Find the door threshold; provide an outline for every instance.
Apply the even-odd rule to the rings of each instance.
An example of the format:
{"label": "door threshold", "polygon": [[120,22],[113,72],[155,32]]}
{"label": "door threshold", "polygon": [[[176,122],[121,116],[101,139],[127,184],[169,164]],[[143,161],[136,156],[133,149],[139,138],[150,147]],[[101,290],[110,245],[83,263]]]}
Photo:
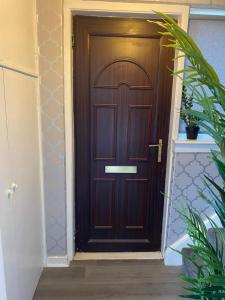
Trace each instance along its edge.
{"label": "door threshold", "polygon": [[159,252],[107,252],[77,252],[74,257],[74,260],[78,261],[85,260],[159,260],[163,259],[161,252],[157,251]]}

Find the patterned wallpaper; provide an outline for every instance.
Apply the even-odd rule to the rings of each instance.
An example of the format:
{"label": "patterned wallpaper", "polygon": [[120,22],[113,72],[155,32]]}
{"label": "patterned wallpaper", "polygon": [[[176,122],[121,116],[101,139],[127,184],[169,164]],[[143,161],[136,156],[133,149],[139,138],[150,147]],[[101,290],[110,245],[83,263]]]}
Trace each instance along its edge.
{"label": "patterned wallpaper", "polygon": [[[44,183],[46,222],[47,251],[49,256],[58,256],[66,254],[66,205],[65,182],[65,153],[63,91],[63,60],[62,37],[62,10],[63,0],[37,0],[38,26],[38,37],[40,50],[39,65],[41,80],[40,92],[41,98],[42,125],[43,143],[44,169]],[[176,153],[174,160],[174,173],[172,187],[172,194],[171,203],[169,211],[169,227],[167,239],[167,245],[170,245],[185,233],[185,227],[181,219],[175,211],[175,207],[179,206],[187,201],[195,208],[203,213],[210,213],[208,208],[198,195],[198,189],[204,189],[201,178],[202,174],[205,172],[216,178],[216,172],[215,168],[208,158],[209,154],[203,153]]]}
{"label": "patterned wallpaper", "polygon": [[65,208],[66,204],[65,189],[65,148],[64,127],[63,70],[62,29],[62,0],[37,0],[38,26],[38,40],[40,53],[39,58],[39,67],[41,82],[40,90],[41,102],[42,124],[43,147],[44,167],[44,191],[45,201],[46,223],[47,252],[49,256],[66,255],[66,213]]}
{"label": "patterned wallpaper", "polygon": [[180,209],[185,208],[185,204],[188,203],[192,208],[201,213],[202,216],[205,220],[205,215],[212,215],[212,209],[203,201],[199,195],[199,191],[202,191],[206,196],[207,194],[206,188],[204,185],[203,180],[203,174],[207,175],[215,180],[218,180],[218,174],[216,168],[214,164],[210,159],[210,153],[175,153],[174,162],[173,178],[171,188],[172,188],[170,204],[169,211],[169,222],[167,236],[167,247],[175,242],[185,234],[185,225],[182,219],[177,212],[176,209]]}

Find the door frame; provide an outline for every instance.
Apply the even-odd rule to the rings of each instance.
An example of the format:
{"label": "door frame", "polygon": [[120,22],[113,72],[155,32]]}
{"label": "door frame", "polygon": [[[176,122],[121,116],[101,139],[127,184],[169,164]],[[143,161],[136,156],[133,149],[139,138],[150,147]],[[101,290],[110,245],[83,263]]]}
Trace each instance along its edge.
{"label": "door frame", "polygon": [[[74,218],[75,205],[74,190],[76,188],[74,184],[75,172],[74,143],[75,145],[74,134],[73,86],[73,78],[72,41],[73,25],[72,16],[77,15],[127,17],[150,18],[155,18],[154,10],[169,14],[177,18],[178,23],[183,29],[187,31],[189,18],[189,6],[184,5],[139,3],[138,1],[130,3],[94,1],[92,0],[64,0],[64,10],[63,29],[64,39],[63,43],[64,47],[64,102],[65,124],[66,181],[66,218],[67,226],[66,230],[67,240],[67,259],[68,263],[73,260],[75,251],[74,242],[75,225]],[[182,81],[174,77],[173,81],[172,92],[168,146],[165,185],[165,197],[163,213],[162,235],[161,250],[163,257],[165,252],[168,220],[169,198],[171,190],[172,174],[174,147],[174,142],[178,136],[181,98],[182,94]],[[175,71],[184,67],[184,58],[180,58],[175,64]]]}

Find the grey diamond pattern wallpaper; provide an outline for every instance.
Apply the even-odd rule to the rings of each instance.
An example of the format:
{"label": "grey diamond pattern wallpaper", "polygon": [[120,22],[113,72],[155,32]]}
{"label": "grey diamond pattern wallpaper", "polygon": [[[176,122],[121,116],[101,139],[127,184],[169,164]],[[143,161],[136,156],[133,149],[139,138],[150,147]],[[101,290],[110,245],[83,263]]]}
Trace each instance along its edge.
{"label": "grey diamond pattern wallpaper", "polygon": [[190,205],[192,208],[200,213],[203,219],[205,219],[207,214],[208,217],[213,213],[211,209],[201,197],[198,192],[203,192],[207,196],[206,188],[203,182],[203,174],[208,176],[212,178],[217,181],[218,179],[218,174],[216,168],[214,164],[210,159],[210,153],[175,153],[174,162],[173,176],[171,188],[171,195],[169,211],[169,223],[167,235],[167,246],[169,246],[175,242],[179,239],[184,235],[186,230],[185,225],[177,210],[186,208],[186,204]]}
{"label": "grey diamond pattern wallpaper", "polygon": [[37,0],[38,22],[39,63],[40,80],[41,84],[40,89],[41,106],[42,128],[42,137],[44,165],[44,189],[46,222],[47,256],[59,256],[66,255],[66,206],[65,183],[65,166],[64,109],[63,86],[63,58],[62,39],[63,35],[62,30],[62,0]]}

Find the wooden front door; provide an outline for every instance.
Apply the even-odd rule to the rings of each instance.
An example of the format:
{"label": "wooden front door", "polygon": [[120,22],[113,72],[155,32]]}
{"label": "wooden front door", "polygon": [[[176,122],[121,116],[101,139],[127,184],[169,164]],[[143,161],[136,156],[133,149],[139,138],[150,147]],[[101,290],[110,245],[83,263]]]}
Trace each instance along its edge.
{"label": "wooden front door", "polygon": [[[170,111],[172,77],[168,68],[173,68],[172,60],[173,50],[163,47],[167,40],[158,33],[160,27],[145,20],[91,17],[79,16],[74,18],[75,47],[74,52],[74,106],[76,158],[76,190],[76,232],[75,241],[77,250],[84,251],[141,251],[158,250],[160,246],[162,221],[164,184]],[[158,147],[148,147],[159,143],[162,139],[162,152],[160,156]]]}

